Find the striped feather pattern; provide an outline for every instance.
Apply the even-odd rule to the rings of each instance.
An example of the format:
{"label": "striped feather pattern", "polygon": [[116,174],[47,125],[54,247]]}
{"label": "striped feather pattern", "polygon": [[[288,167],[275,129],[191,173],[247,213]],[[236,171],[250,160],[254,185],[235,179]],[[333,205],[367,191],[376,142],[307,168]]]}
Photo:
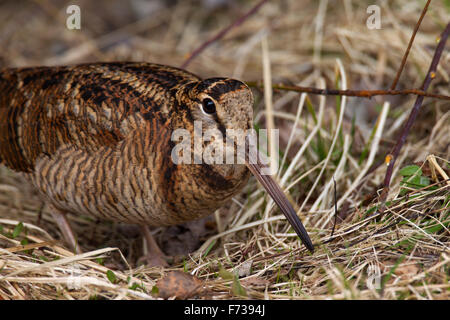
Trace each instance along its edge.
{"label": "striped feather pattern", "polygon": [[247,183],[249,173],[244,165],[211,166],[202,164],[196,165],[175,165],[170,157],[174,143],[170,140],[173,130],[184,127],[193,133],[193,122],[198,116],[198,105],[204,95],[209,95],[217,102],[230,100],[225,96],[236,97],[237,101],[243,97],[248,108],[235,114],[229,112],[214,124],[221,128],[232,128],[234,123],[239,128],[248,129],[251,125],[251,91],[242,83],[235,80],[216,78],[203,81],[195,75],[179,69],[155,64],[127,62],[86,64],[66,67],[43,67],[0,70],[0,161],[11,169],[24,173],[51,204],[63,211],[94,216],[103,219],[160,226],[179,223],[209,214],[221,206]]}

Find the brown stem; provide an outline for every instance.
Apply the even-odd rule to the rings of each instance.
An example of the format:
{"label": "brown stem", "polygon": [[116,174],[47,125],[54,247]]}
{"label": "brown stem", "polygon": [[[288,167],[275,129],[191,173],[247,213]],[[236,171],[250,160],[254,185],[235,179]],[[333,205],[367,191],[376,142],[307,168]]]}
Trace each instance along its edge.
{"label": "brown stem", "polygon": [[[393,148],[391,154],[391,159],[388,166],[384,181],[384,187],[382,193],[380,197],[381,203],[386,199],[389,188],[395,162],[410,130],[418,114],[424,99],[424,96],[418,96],[408,118],[407,122],[402,129],[401,133],[397,142]],[[428,71],[421,87],[421,91],[426,91],[435,75],[439,61],[443,52],[446,42],[450,32],[450,23],[448,23],[445,29],[441,35],[438,45],[436,48],[430,67]]]}
{"label": "brown stem", "polygon": [[402,59],[402,61],[399,69],[398,70],[395,78],[391,85],[390,89],[393,90],[396,88],[399,79],[404,67],[411,48],[418,30],[423,19],[426,13],[431,0],[428,0],[417,23],[416,24],[415,28],[409,42],[408,46]]}
{"label": "brown stem", "polygon": [[[313,94],[322,95],[330,95],[351,96],[365,98],[371,98],[375,96],[398,95],[414,95],[426,97],[434,98],[442,100],[450,100],[450,96],[428,93],[420,89],[391,90],[348,90],[326,89],[322,89],[311,87],[306,87],[291,85],[275,84],[271,87],[276,90],[282,90]],[[263,87],[263,84],[258,82],[246,82],[247,85],[251,87]]]}
{"label": "brown stem", "polygon": [[252,8],[246,13],[240,17],[231,24],[222,30],[214,36],[202,44],[194,50],[184,62],[181,66],[182,69],[186,68],[190,63],[190,62],[210,45],[220,39],[224,37],[231,29],[240,25],[252,15],[258,11],[261,6],[265,4],[269,0],[261,0]]}

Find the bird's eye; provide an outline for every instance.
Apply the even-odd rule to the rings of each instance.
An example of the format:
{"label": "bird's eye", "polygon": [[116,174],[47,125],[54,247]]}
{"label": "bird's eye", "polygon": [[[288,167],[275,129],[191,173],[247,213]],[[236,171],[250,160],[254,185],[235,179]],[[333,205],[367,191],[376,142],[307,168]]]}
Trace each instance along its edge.
{"label": "bird's eye", "polygon": [[202,102],[202,107],[203,111],[207,114],[213,114],[216,112],[216,108],[215,104],[211,99],[207,98],[205,98]]}

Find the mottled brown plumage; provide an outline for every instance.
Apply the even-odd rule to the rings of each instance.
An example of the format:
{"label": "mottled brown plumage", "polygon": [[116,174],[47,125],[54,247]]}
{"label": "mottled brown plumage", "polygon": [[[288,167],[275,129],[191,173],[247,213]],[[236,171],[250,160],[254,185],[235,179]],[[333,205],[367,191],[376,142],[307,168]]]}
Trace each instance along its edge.
{"label": "mottled brown plumage", "polygon": [[[213,165],[201,164],[175,164],[171,159],[171,152],[174,146],[171,136],[175,129],[183,128],[194,134],[194,121],[201,120],[208,129],[216,129],[223,133],[228,129],[250,129],[252,125],[252,93],[245,84],[237,80],[217,78],[203,80],[186,71],[171,67],[147,63],[122,62],[86,64],[66,67],[42,67],[0,70],[0,161],[14,170],[25,173],[58,215],[67,212],[89,215],[104,219],[155,226],[171,225],[198,218],[213,212],[243,188],[251,174],[244,164]],[[217,108],[213,115],[202,112],[201,105],[205,98],[211,99]],[[64,222],[59,224],[64,230]]]}

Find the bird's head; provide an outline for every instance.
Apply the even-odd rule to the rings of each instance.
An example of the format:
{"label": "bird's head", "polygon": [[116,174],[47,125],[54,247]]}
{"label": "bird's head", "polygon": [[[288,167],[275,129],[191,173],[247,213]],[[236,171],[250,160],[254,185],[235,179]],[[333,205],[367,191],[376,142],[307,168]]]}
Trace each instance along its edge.
{"label": "bird's head", "polygon": [[[223,176],[239,180],[239,176],[250,171],[258,180],[278,205],[303,242],[309,250],[313,252],[313,245],[306,231],[292,206],[280,188],[270,176],[262,173],[262,164],[259,160],[259,152],[253,157],[249,151],[247,138],[249,132],[253,127],[253,95],[247,85],[240,81],[226,78],[212,78],[204,80],[185,84],[177,92],[178,113],[182,121],[178,123],[187,131],[193,135],[192,145],[194,149],[194,158],[201,163],[208,165],[208,155],[213,161],[222,160],[223,164],[213,164],[214,170]],[[238,143],[244,144],[244,155],[238,153]],[[195,143],[196,134],[202,139],[202,143]],[[233,153],[233,157],[227,158],[227,152]],[[200,151],[200,155],[196,157],[195,153]],[[232,163],[228,163],[228,159],[233,159]],[[236,142],[232,145],[230,141]]]}
{"label": "bird's head", "polygon": [[181,105],[181,109],[187,113],[186,116],[191,122],[196,121],[202,122],[203,130],[215,129],[220,131],[225,137],[227,133],[226,130],[247,130],[253,127],[253,96],[251,91],[246,84],[237,80],[225,78],[211,78],[196,82],[191,82],[183,86],[180,94],[178,100]]}

